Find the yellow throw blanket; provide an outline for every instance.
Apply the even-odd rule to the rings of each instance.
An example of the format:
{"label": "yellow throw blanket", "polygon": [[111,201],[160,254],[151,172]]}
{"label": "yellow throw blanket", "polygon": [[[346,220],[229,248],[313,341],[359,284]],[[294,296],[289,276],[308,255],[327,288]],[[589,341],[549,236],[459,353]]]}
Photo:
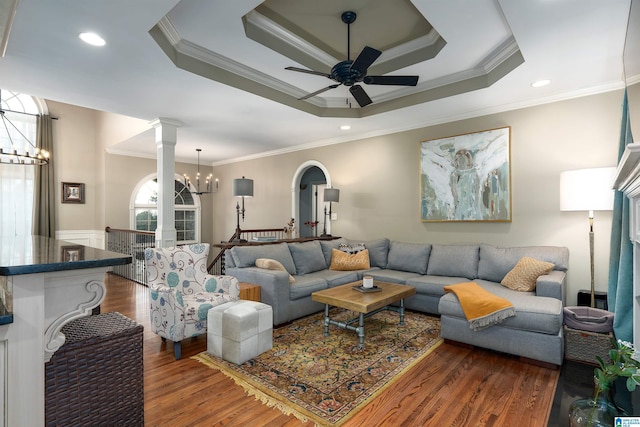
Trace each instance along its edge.
{"label": "yellow throw blanket", "polygon": [[469,322],[470,328],[476,331],[490,327],[516,315],[514,307],[508,300],[497,296],[487,291],[474,282],[470,282],[444,286],[445,292],[452,292],[457,296],[465,316]]}

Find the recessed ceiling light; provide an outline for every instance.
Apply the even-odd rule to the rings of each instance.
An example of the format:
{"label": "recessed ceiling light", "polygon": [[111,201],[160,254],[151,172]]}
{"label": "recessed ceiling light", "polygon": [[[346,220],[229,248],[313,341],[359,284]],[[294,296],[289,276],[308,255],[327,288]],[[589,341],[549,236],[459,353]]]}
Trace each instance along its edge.
{"label": "recessed ceiling light", "polygon": [[106,43],[104,39],[97,34],[96,33],[88,32],[84,32],[79,34],[79,38],[85,42],[94,46],[104,46]]}
{"label": "recessed ceiling light", "polygon": [[344,125],[340,126],[340,129],[343,130],[350,130],[351,128],[351,126],[349,125]]}
{"label": "recessed ceiling light", "polygon": [[535,88],[537,88],[545,86],[549,84],[550,84],[551,81],[547,79],[542,79],[544,80],[539,80],[532,83],[531,86]]}

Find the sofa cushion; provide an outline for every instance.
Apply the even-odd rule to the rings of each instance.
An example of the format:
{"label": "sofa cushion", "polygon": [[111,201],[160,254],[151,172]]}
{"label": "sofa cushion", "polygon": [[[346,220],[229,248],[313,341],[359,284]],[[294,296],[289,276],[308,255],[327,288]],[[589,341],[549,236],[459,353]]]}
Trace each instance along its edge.
{"label": "sofa cushion", "polygon": [[332,270],[344,271],[365,270],[370,269],[369,251],[366,249],[355,254],[349,254],[334,248],[332,251],[332,256],[330,268]]}
{"label": "sofa cushion", "polygon": [[254,246],[235,246],[230,250],[235,266],[241,268],[251,267],[255,266],[256,259],[261,258],[265,258],[274,259],[280,262],[285,268],[289,274],[296,275],[296,270],[295,265],[287,244],[285,243],[280,243],[278,244],[274,244]]}
{"label": "sofa cushion", "polygon": [[461,277],[438,276],[423,275],[416,277],[406,279],[405,285],[414,286],[417,294],[439,297],[445,294],[444,290],[444,286],[451,285],[468,281],[468,279]]}
{"label": "sofa cushion", "polygon": [[389,250],[387,264],[386,268],[389,269],[425,274],[427,270],[427,264],[431,248],[431,244],[422,244],[404,243],[391,241]]}
{"label": "sofa cushion", "polygon": [[407,280],[414,278],[421,277],[418,273],[403,271],[387,269],[381,269],[377,270],[369,270],[365,275],[373,277],[374,281],[379,281],[392,283],[405,284]]}
{"label": "sofa cushion", "polygon": [[[287,271],[286,269],[279,261],[271,259],[265,258],[258,258],[255,263],[256,267],[265,269],[281,271]],[[293,276],[289,273],[289,283],[293,283],[295,280]]]}
{"label": "sofa cushion", "polygon": [[332,249],[338,249],[341,244],[347,244],[347,240],[344,238],[338,238],[340,239],[328,240],[321,240],[320,242],[323,253],[325,258],[325,262],[327,266],[330,266],[331,261]]}
{"label": "sofa cushion", "polygon": [[463,277],[470,279],[477,278],[479,254],[479,245],[451,245],[433,244],[430,252],[427,270],[428,275]]}
{"label": "sofa cushion", "polygon": [[480,244],[480,250],[478,272],[478,278],[499,283],[505,276],[516,264],[523,257],[529,257],[544,261],[554,263],[554,270],[567,271],[569,259],[569,250],[565,247],[536,246],[522,247],[511,247],[509,248],[497,247],[486,244]]}
{"label": "sofa cushion", "polygon": [[347,239],[349,244],[353,244],[364,243],[365,247],[369,252],[370,265],[373,267],[386,268],[389,246],[389,239],[385,238],[373,240],[367,241],[359,241]]}
{"label": "sofa cushion", "polygon": [[[474,281],[488,291],[511,302],[516,310],[516,316],[507,319],[498,326],[492,328],[502,327],[526,331],[537,332],[554,335],[558,335],[563,323],[563,302],[555,298],[537,296],[531,292],[520,292],[511,290],[496,283],[480,280]],[[456,296],[450,292],[440,298],[438,310],[441,315],[466,319]]]}
{"label": "sofa cushion", "polygon": [[328,287],[333,287],[341,285],[358,281],[359,273],[358,271],[338,271],[326,269],[311,273],[304,276],[305,278],[316,279],[324,279],[327,283]]}
{"label": "sofa cushion", "polygon": [[289,287],[289,297],[291,301],[297,300],[302,298],[309,297],[313,292],[325,289],[328,287],[327,281],[322,278],[307,275],[305,276],[298,276],[295,283],[291,284]]}
{"label": "sofa cushion", "polygon": [[508,273],[501,282],[502,285],[510,289],[517,291],[533,291],[536,287],[537,278],[541,275],[546,274],[553,270],[554,264],[528,257],[523,257],[518,262],[514,268]]}
{"label": "sofa cushion", "polygon": [[296,269],[298,275],[302,275],[316,271],[326,269],[327,267],[320,243],[317,240],[300,243],[290,243],[289,247]]}

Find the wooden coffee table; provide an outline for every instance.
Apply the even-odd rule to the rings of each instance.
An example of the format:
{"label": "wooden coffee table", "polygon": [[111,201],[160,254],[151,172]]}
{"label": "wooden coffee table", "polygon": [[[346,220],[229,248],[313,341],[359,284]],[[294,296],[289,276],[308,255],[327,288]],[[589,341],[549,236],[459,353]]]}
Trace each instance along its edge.
{"label": "wooden coffee table", "polygon": [[[404,298],[414,295],[416,291],[414,287],[405,285],[377,281],[373,284],[383,290],[376,292],[363,293],[353,289],[353,287],[362,285],[362,280],[355,282],[311,293],[312,300],[325,304],[324,334],[328,337],[330,324],[356,332],[359,338],[359,348],[364,347],[364,319],[384,310],[398,311],[400,320],[399,324],[404,326]],[[339,322],[329,318],[329,306],[344,308],[359,313],[358,317],[352,319],[345,322]],[[390,306],[393,302],[399,302],[400,307]],[[351,325],[358,321],[358,327]]]}

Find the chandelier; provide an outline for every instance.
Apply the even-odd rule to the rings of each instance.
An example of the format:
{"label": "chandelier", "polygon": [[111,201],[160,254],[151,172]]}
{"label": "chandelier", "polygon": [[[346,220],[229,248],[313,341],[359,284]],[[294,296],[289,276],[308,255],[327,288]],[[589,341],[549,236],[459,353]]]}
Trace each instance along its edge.
{"label": "chandelier", "polygon": [[[192,182],[187,174],[183,174],[184,178],[184,185],[189,189],[191,193],[199,195],[212,193],[212,192],[217,192],[218,188],[218,179],[215,180],[215,186],[214,191],[212,191],[212,179],[213,175],[211,174],[208,175],[205,180],[205,189],[200,189],[200,173],[199,169],[200,165],[200,152],[203,150],[199,149],[196,149],[197,153],[197,171],[195,183]],[[195,189],[195,191],[190,190],[192,185]]]}
{"label": "chandelier", "polygon": [[[5,146],[0,146],[0,163],[6,164],[27,165],[43,165],[48,164],[50,155],[48,151],[36,147],[36,145],[30,141],[18,127],[5,116],[7,111],[18,114],[28,114],[16,111],[5,110],[0,107],[0,119],[4,127],[9,144]],[[20,144],[14,138],[19,137],[25,141]]]}

